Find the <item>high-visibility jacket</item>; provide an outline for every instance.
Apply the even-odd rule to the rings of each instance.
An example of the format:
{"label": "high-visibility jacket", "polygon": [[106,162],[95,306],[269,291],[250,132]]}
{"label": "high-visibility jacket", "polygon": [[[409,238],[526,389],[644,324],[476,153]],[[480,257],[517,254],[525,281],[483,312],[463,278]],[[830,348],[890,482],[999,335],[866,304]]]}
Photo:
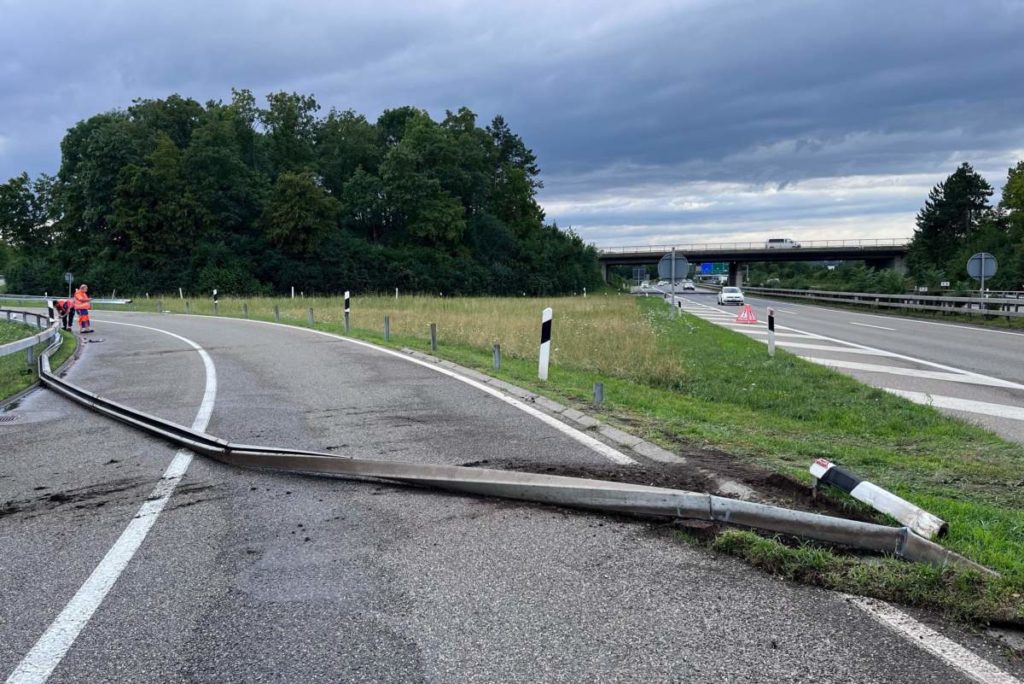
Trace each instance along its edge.
{"label": "high-visibility jacket", "polygon": [[87,310],[91,309],[91,299],[85,291],[77,290],[74,294],[74,305],[77,310]]}
{"label": "high-visibility jacket", "polygon": [[56,305],[57,311],[63,314],[69,309],[73,307],[73,300],[67,299],[60,299],[56,301]]}

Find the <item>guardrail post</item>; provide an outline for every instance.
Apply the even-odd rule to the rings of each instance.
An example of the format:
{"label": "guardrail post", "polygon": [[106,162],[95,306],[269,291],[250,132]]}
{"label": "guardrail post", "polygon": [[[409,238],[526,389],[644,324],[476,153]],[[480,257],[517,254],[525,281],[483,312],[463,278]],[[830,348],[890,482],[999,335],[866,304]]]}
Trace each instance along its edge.
{"label": "guardrail post", "polygon": [[437,350],[437,328],[436,323],[430,323],[430,338],[431,350],[436,353]]}
{"label": "guardrail post", "polygon": [[191,311],[190,302],[186,300],[185,305],[186,314],[191,314]]}
{"label": "guardrail post", "polygon": [[307,317],[309,326],[313,326],[315,321],[314,318],[314,312],[312,307],[309,307]]}
{"label": "guardrail post", "polygon": [[595,382],[593,388],[593,402],[595,406],[599,406],[603,403],[604,399],[604,388],[602,382]]}
{"label": "guardrail post", "polygon": [[494,344],[492,347],[492,364],[494,370],[500,370],[501,362],[501,351],[500,344]]}
{"label": "guardrail post", "polygon": [[384,319],[384,337],[385,341],[390,341],[390,316],[385,314]]}
{"label": "guardrail post", "polygon": [[214,301],[214,312],[215,316],[220,314],[219,313],[219,303],[216,301]]}
{"label": "guardrail post", "polygon": [[275,304],[274,307],[274,313],[275,321],[280,324],[280,314],[279,305]]}
{"label": "guardrail post", "polygon": [[156,309],[157,313],[162,313],[163,309],[162,308],[162,302],[161,300],[157,300]]}
{"label": "guardrail post", "polygon": [[30,368],[34,366],[35,359],[34,356],[34,347],[28,347],[26,351],[27,360],[27,364]]}
{"label": "guardrail post", "polygon": [[243,314],[244,318],[248,319],[249,318],[249,314],[248,307],[247,303],[243,302]]}

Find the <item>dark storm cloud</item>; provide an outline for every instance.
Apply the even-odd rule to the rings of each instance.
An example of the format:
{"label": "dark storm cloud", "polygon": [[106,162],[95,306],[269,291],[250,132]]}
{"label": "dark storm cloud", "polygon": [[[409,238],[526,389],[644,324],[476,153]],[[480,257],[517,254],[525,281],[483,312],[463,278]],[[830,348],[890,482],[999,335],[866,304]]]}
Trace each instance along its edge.
{"label": "dark storm cloud", "polygon": [[795,232],[831,232],[861,216],[864,230],[907,233],[928,188],[966,159],[976,163],[995,185],[1024,147],[1024,91],[1019,87],[1024,59],[1024,7],[1018,2],[747,2],[383,2],[35,3],[0,0],[0,176],[56,170],[59,138],[70,124],[93,113],[127,105],[136,97],[162,97],[174,91],[201,100],[228,98],[232,86],[249,88],[259,95],[279,89],[314,93],[324,107],[353,108],[373,118],[384,108],[414,103],[437,115],[466,104],[485,120],[500,112],[538,153],[546,184],[542,197],[550,218],[579,227],[586,238],[604,242],[628,235],[644,241],[673,236],[722,236],[778,229],[788,216]]}

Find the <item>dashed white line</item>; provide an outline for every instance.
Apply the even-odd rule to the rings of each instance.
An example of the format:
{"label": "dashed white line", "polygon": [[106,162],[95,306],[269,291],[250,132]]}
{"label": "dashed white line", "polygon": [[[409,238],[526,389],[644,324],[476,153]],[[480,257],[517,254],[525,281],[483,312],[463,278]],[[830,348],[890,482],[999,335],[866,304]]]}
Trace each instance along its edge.
{"label": "dashed white line", "polygon": [[846,599],[874,619],[932,655],[938,658],[976,682],[983,684],[1020,684],[1019,680],[963,647],[887,603],[869,598],[846,595]]}
{"label": "dashed white line", "polygon": [[954,397],[918,392],[884,388],[888,392],[921,404],[929,405],[934,407],[979,414],[1008,419],[1024,421],[1024,408],[1016,406],[971,400]]}
{"label": "dashed white line", "polygon": [[[192,460],[193,453],[182,448],[175,455],[159,482],[124,531],[71,600],[7,679],[7,684],[44,683],[59,664],[105,598],[148,534]],[[212,360],[206,351],[196,343],[182,336],[160,329],[134,324],[105,321],[105,324],[121,325],[146,329],[169,335],[184,342],[196,350],[202,359],[206,374],[204,394],[192,428],[201,431],[205,430],[209,422],[215,402],[217,387],[216,371]]]}
{"label": "dashed white line", "polygon": [[896,331],[896,329],[880,326],[868,324],[861,323],[850,321],[849,323],[855,326],[864,327],[882,330],[889,331]]}

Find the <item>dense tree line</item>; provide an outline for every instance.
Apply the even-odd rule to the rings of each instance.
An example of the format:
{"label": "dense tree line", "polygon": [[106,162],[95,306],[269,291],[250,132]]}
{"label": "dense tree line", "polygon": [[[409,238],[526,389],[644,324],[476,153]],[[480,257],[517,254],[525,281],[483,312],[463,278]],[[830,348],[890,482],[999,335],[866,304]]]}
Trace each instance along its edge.
{"label": "dense tree line", "polygon": [[970,279],[966,272],[966,263],[970,256],[978,252],[989,252],[998,260],[998,271],[995,277],[986,281],[986,288],[998,290],[1024,290],[1024,160],[1009,169],[999,202],[993,206],[990,200],[993,194],[992,186],[966,162],[944,181],[934,186],[916,220],[916,228],[908,259],[911,276],[916,284],[937,288],[941,281],[949,281],[955,290],[977,289],[978,283]]}
{"label": "dense tree line", "polygon": [[0,186],[0,262],[13,292],[59,291],[65,269],[98,291],[142,292],[176,291],[180,286],[189,292],[274,293],[293,286],[308,292],[400,289],[464,294],[542,294],[568,292],[601,284],[595,251],[572,232],[547,224],[534,196],[542,185],[535,155],[499,115],[481,129],[472,111],[462,108],[436,123],[426,112],[409,106],[386,111],[374,123],[350,110],[319,113],[320,107],[311,95],[272,93],[262,109],[249,91],[233,91],[231,102],[201,103],[175,95],[159,100],[139,100],[126,110],[99,114],[73,125],[61,143],[62,162],[56,176],[23,174]]}

